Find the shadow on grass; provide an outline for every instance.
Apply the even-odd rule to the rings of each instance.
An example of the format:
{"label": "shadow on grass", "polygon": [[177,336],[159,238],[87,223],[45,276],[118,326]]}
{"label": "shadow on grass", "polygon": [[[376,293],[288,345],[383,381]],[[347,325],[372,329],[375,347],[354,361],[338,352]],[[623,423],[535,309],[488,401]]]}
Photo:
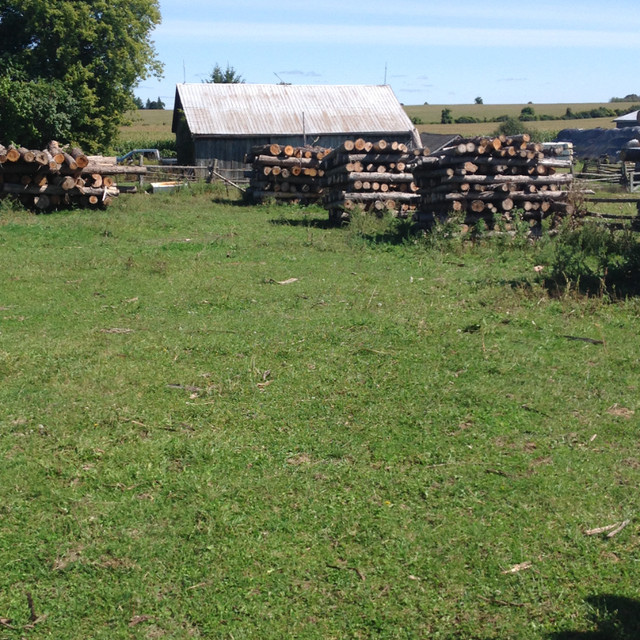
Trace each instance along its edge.
{"label": "shadow on grass", "polygon": [[309,227],[321,229],[332,229],[340,226],[340,225],[328,219],[320,218],[307,218],[297,219],[275,218],[269,220],[269,223],[273,225],[300,227]]}
{"label": "shadow on grass", "polygon": [[640,636],[640,601],[633,599],[609,594],[588,597],[587,602],[593,610],[592,617],[596,631],[565,631],[554,633],[548,636],[548,640],[638,640]]}
{"label": "shadow on grass", "polygon": [[412,235],[409,230],[411,225],[408,225],[405,229],[404,225],[399,225],[395,231],[391,232],[385,232],[366,234],[360,234],[360,236],[367,244],[374,245],[392,245],[396,246],[405,244]]}
{"label": "shadow on grass", "polygon": [[543,285],[551,297],[560,297],[565,295],[570,291],[576,292],[586,297],[607,297],[614,300],[640,296],[640,272],[631,273],[627,272],[619,273],[613,270],[601,278],[588,275],[577,277],[575,281],[569,280],[563,277],[543,279]]}
{"label": "shadow on grass", "polygon": [[230,196],[223,196],[220,195],[212,197],[211,201],[216,204],[220,204],[228,206],[246,208],[253,205],[252,203],[241,198],[234,197]]}

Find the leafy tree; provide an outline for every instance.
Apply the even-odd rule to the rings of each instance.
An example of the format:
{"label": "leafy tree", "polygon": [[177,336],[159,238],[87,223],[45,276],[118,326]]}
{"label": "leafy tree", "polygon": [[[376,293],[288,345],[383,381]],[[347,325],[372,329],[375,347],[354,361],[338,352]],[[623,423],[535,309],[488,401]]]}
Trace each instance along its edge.
{"label": "leafy tree", "polygon": [[622,98],[616,97],[611,98],[609,102],[636,102],[640,101],[640,97],[638,94],[632,93],[634,94],[629,94]]}
{"label": "leafy tree", "polygon": [[[3,0],[0,6],[0,86],[11,85],[10,95],[0,92],[0,131],[9,138],[26,146],[39,146],[52,137],[63,142],[74,141],[90,152],[109,145],[115,138],[128,110],[135,107],[133,89],[139,81],[152,75],[160,76],[162,67],[157,60],[149,34],[160,19],[158,0]],[[48,98],[51,106],[49,112],[41,113]],[[41,104],[30,106],[34,96],[39,96]]]}
{"label": "leafy tree", "polygon": [[518,135],[527,132],[525,125],[520,121],[512,117],[508,117],[507,119],[503,121],[496,131],[496,135],[504,135],[509,136]]}
{"label": "leafy tree", "polygon": [[241,75],[238,74],[234,68],[227,63],[227,67],[223,70],[220,65],[216,63],[209,77],[203,81],[207,83],[243,83],[245,82]]}
{"label": "leafy tree", "polygon": [[451,110],[452,109],[446,108],[441,111],[441,124],[452,124],[453,122],[453,118]]}
{"label": "leafy tree", "polygon": [[533,121],[537,119],[534,108],[529,106],[525,106],[521,111],[520,115],[518,119],[521,121]]}
{"label": "leafy tree", "polygon": [[79,105],[76,99],[60,81],[27,81],[22,74],[14,72],[10,74],[0,74],[0,132],[9,133],[10,139],[23,145],[36,146],[42,141],[71,139],[73,120],[79,116]]}
{"label": "leafy tree", "polygon": [[483,100],[482,97],[478,96],[479,97],[476,97],[474,101],[476,105],[477,104],[483,104]]}

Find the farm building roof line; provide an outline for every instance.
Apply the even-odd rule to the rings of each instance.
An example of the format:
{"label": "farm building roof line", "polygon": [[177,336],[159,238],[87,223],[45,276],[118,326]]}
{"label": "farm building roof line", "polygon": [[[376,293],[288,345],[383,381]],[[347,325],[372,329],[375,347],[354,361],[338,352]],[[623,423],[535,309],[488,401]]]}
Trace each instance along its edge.
{"label": "farm building roof line", "polygon": [[640,122],[640,110],[637,110],[621,116],[614,119],[613,122],[620,123],[636,123]]}
{"label": "farm building roof line", "polygon": [[195,83],[176,85],[176,107],[174,111],[173,131],[176,131],[178,109],[184,112],[192,136],[243,136],[307,134],[332,134],[350,132],[384,134],[413,131],[414,127],[389,85],[288,85]]}

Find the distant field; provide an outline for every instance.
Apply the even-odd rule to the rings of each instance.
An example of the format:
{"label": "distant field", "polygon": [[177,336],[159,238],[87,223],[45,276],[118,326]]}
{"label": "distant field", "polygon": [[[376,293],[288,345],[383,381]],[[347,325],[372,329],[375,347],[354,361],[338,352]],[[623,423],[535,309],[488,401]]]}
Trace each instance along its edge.
{"label": "distant field", "polygon": [[[490,121],[504,115],[517,118],[524,107],[532,107],[537,115],[546,115],[558,117],[564,115],[569,107],[574,113],[603,107],[613,109],[630,109],[637,105],[630,103],[577,103],[567,104],[560,103],[556,104],[509,104],[493,105],[489,104],[477,105],[410,105],[404,107],[410,118],[419,118],[423,123],[416,126],[420,132],[444,133],[459,134],[465,136],[492,134],[500,124]],[[566,120],[547,120],[527,122],[527,127],[540,131],[558,131],[565,128],[615,128],[612,117],[601,118]],[[461,117],[472,117],[489,121],[488,122],[457,124],[440,124],[442,112],[446,107],[450,109],[454,120]]]}
{"label": "distant field", "polygon": [[[463,136],[490,135],[496,131],[500,124],[496,122],[484,122],[480,123],[455,124],[427,124],[417,125],[416,128],[421,132],[457,134]],[[534,121],[526,123],[528,129],[540,131],[546,131],[557,132],[566,128],[580,128],[584,129],[601,128],[614,128],[610,118],[597,118],[595,119],[563,120],[545,121]]]}
{"label": "distant field", "polygon": [[171,131],[173,112],[172,110],[139,110],[128,113],[128,117],[131,121],[131,125],[121,127],[121,140],[140,141],[162,139],[173,139],[174,135]]}
{"label": "distant field", "polygon": [[[500,116],[505,115],[517,118],[524,107],[531,106],[537,115],[563,116],[570,107],[574,112],[587,111],[601,107],[616,109],[632,109],[634,103],[581,103],[563,104],[555,104],[449,105],[404,105],[406,113],[413,118],[418,118],[424,123],[417,126],[419,131],[424,132],[460,134],[466,136],[492,134],[500,124],[490,121]],[[121,128],[121,140],[136,141],[142,143],[149,140],[173,139],[174,135],[171,131],[173,110],[141,110],[130,113],[131,124]],[[603,118],[589,119],[536,121],[528,122],[527,126],[532,129],[547,131],[558,131],[565,128],[614,128],[613,118]],[[450,108],[454,119],[466,116],[489,120],[489,122],[444,125],[440,124],[442,109]]]}
{"label": "distant field", "polygon": [[[442,109],[450,108],[454,119],[464,116],[469,116],[489,120],[504,115],[517,118],[524,107],[532,107],[537,115],[547,115],[560,117],[566,113],[568,107],[575,113],[582,111],[588,111],[602,107],[613,109],[630,109],[635,105],[631,103],[578,103],[532,104],[484,104],[480,105],[472,104],[436,105],[414,105],[404,106],[405,110],[410,117],[419,117],[425,124],[440,123]],[[608,121],[612,119],[603,118]]]}

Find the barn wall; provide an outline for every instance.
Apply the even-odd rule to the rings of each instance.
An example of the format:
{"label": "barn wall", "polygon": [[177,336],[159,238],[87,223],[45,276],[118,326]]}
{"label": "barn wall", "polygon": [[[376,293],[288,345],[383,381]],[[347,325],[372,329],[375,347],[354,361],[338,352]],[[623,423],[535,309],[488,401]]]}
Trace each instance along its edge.
{"label": "barn wall", "polygon": [[[254,146],[276,143],[283,145],[303,146],[304,142],[302,135],[293,135],[289,136],[270,136],[246,138],[242,137],[232,137],[228,138],[218,137],[199,137],[194,140],[194,165],[209,166],[216,160],[219,168],[224,169],[247,169],[245,162],[245,157]],[[354,132],[340,135],[318,136],[307,135],[307,144],[320,147],[331,148],[338,147],[345,139],[354,139],[360,137],[373,141],[383,138],[387,140],[396,140],[410,145],[412,138],[410,132],[388,133],[375,135]],[[177,162],[182,163],[180,157]]]}

